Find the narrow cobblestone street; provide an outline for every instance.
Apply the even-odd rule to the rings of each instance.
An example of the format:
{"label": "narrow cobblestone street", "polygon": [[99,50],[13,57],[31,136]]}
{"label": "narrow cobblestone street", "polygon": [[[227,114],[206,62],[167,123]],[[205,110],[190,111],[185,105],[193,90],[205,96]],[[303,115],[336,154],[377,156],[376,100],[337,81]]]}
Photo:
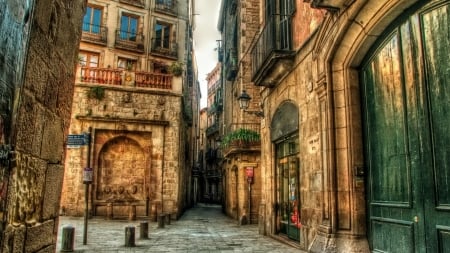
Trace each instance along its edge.
{"label": "narrow cobblestone street", "polygon": [[[63,227],[69,225],[75,226],[75,237],[74,252],[94,252],[98,253],[129,252],[241,252],[303,252],[268,237],[258,234],[258,224],[240,226],[233,220],[222,214],[220,205],[199,205],[186,211],[180,219],[162,228],[158,228],[157,222],[149,222],[149,239],[139,239],[139,227],[141,220],[132,221],[116,220],[108,221],[101,218],[89,219],[87,245],[83,245],[83,217],[75,217],[61,216],[58,231],[57,253],[61,251],[61,236]],[[136,227],[135,239],[136,247],[125,247],[125,227],[130,225]]]}

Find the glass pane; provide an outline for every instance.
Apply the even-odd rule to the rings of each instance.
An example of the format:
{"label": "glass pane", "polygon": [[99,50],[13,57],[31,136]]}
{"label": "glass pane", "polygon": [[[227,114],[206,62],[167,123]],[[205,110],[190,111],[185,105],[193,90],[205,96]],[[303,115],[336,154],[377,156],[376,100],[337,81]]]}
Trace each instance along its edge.
{"label": "glass pane", "polygon": [[87,7],[86,14],[84,15],[83,22],[83,31],[90,31],[90,20],[92,8],[91,7]]}
{"label": "glass pane", "polygon": [[91,55],[90,58],[89,67],[98,67],[98,63],[99,57],[98,55]]}
{"label": "glass pane", "polygon": [[121,18],[120,35],[120,39],[125,40],[127,39],[127,35],[128,27],[129,18],[126,16],[122,16]]}
{"label": "glass pane", "polygon": [[129,33],[130,35],[129,40],[136,41],[137,24],[137,19],[133,18],[129,17],[130,21]]}
{"label": "glass pane", "polygon": [[163,27],[159,24],[157,24],[155,30],[155,41],[156,47],[161,47],[161,39],[163,35],[163,30],[162,32]]}
{"label": "glass pane", "polygon": [[100,33],[101,15],[101,10],[99,9],[94,9],[93,17],[92,28],[91,32],[96,33]]}
{"label": "glass pane", "polygon": [[165,48],[169,48],[170,38],[170,27],[168,26],[164,26],[164,32],[163,30],[164,36],[164,40],[163,47]]}

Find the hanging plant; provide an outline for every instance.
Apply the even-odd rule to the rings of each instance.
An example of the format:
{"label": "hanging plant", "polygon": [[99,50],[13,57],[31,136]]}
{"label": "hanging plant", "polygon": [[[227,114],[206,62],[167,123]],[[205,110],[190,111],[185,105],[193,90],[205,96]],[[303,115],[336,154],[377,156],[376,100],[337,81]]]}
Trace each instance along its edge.
{"label": "hanging plant", "polygon": [[104,87],[99,86],[95,86],[90,88],[89,89],[87,92],[87,97],[91,99],[94,98],[92,99],[102,100],[105,96],[105,91]]}
{"label": "hanging plant", "polygon": [[173,62],[168,68],[169,72],[175,76],[181,76],[183,72],[183,64],[179,62]]}
{"label": "hanging plant", "polygon": [[227,147],[231,144],[244,145],[246,145],[260,141],[260,134],[256,131],[248,129],[241,128],[237,130],[232,132],[231,132],[224,136],[221,143],[223,147]]}

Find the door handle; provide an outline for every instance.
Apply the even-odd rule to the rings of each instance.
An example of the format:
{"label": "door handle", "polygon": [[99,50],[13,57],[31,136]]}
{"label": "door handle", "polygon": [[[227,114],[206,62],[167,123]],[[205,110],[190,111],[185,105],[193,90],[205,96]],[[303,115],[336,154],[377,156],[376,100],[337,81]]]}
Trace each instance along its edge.
{"label": "door handle", "polygon": [[413,220],[414,220],[415,223],[418,223],[419,219],[418,216],[414,216]]}

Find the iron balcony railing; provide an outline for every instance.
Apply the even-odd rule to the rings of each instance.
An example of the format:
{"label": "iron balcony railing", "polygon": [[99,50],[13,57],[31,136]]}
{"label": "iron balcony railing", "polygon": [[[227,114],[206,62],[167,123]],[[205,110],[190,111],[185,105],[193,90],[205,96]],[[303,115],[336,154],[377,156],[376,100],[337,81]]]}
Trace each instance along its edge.
{"label": "iron balcony railing", "polygon": [[167,40],[157,39],[153,38],[152,41],[151,52],[152,54],[156,54],[167,57],[175,59],[179,58],[178,57],[178,44],[175,42],[171,42]]}
{"label": "iron balcony railing", "polygon": [[86,42],[90,42],[99,44],[106,45],[107,41],[107,34],[108,28],[104,26],[97,25],[89,23],[83,23],[82,28],[82,33],[81,40],[85,41]]}
{"label": "iron balcony railing", "polygon": [[144,35],[141,33],[123,31],[119,29],[117,30],[116,31],[116,36],[115,47],[118,48],[142,53],[143,51],[144,53]]}
{"label": "iron balcony railing", "polygon": [[102,68],[84,67],[80,67],[80,81],[84,83],[100,84],[113,85],[120,86],[125,84],[127,85],[134,84],[135,87],[145,88],[164,89],[168,90],[172,89],[172,82],[173,76],[169,74],[152,73],[148,72],[138,71],[133,72],[127,71],[126,73],[123,69]]}
{"label": "iron balcony railing", "polygon": [[251,53],[252,57],[252,73],[254,77],[256,74],[272,54],[276,52],[291,52],[293,47],[292,42],[292,15],[283,15],[275,14],[268,19],[258,39],[253,48]]}
{"label": "iron balcony railing", "polygon": [[135,6],[140,7],[145,7],[145,3],[144,0],[119,0],[119,2],[124,3]]}
{"label": "iron balcony railing", "polygon": [[219,124],[216,122],[210,126],[206,129],[206,135],[207,137],[214,134],[219,132]]}
{"label": "iron balcony railing", "polygon": [[177,15],[177,8],[176,1],[174,0],[156,0],[155,7],[155,11],[166,13],[166,14]]}

